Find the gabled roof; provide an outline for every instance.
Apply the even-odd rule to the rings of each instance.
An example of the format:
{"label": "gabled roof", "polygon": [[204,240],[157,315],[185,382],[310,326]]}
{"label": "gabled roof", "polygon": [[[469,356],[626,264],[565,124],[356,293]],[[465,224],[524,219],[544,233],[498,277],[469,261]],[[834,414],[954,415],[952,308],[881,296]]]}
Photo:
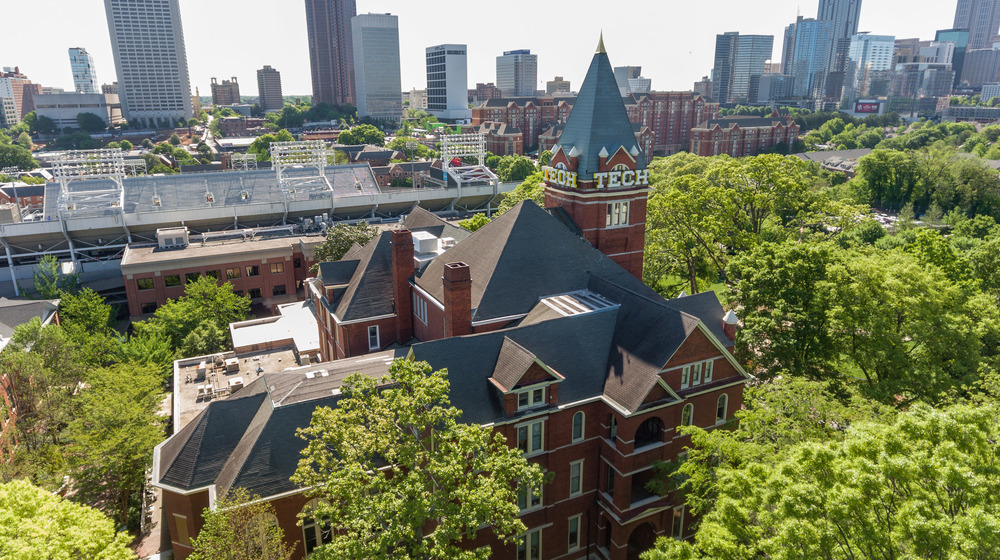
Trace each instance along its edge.
{"label": "gabled roof", "polygon": [[[609,153],[615,153],[622,145],[628,150],[637,143],[607,54],[599,52],[595,54],[572,111],[569,116],[559,142],[568,151],[574,146],[580,153],[577,171],[581,179],[588,180],[599,170],[599,152],[604,148]],[[639,169],[645,167],[644,161],[640,161]]]}
{"label": "gabled roof", "polygon": [[356,259],[350,260],[342,260],[338,261],[328,262],[323,262],[319,264],[319,277],[325,286],[345,285],[352,279],[360,261]]}
{"label": "gabled roof", "polygon": [[429,211],[417,205],[406,217],[401,224],[412,232],[423,231],[429,232],[439,238],[445,238],[450,237],[454,239],[458,242],[470,236],[472,232],[446,221]]}
{"label": "gabled roof", "polygon": [[388,315],[395,312],[392,289],[392,274],[390,240],[392,236],[387,232],[382,232],[359,251],[357,267],[344,293],[335,301],[330,303],[337,318],[342,322],[352,321],[365,318]]}
{"label": "gabled roof", "polygon": [[473,321],[502,318],[528,313],[543,296],[569,292],[586,288],[590,275],[601,275],[638,292],[658,297],[655,293],[606,256],[531,201],[524,201],[498,217],[434,260],[415,280],[418,286],[439,301],[443,301],[442,270],[447,263],[463,262],[469,265],[472,280]]}
{"label": "gabled roof", "polygon": [[30,321],[33,317],[38,317],[44,321],[58,310],[59,300],[9,300],[5,298],[0,298],[0,349],[3,349],[3,341],[12,337],[15,328]]}

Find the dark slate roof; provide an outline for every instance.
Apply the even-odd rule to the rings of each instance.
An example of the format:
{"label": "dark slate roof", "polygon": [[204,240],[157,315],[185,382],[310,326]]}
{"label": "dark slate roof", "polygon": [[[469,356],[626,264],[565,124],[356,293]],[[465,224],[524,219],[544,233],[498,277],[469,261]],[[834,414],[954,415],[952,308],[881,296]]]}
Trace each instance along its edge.
{"label": "dark slate roof", "polygon": [[352,278],[359,265],[359,260],[356,259],[352,260],[344,260],[329,262],[323,262],[319,264],[319,277],[325,286],[340,285],[347,284]]}
{"label": "dark slate roof", "polygon": [[425,231],[434,235],[439,238],[445,237],[450,237],[456,240],[456,243],[470,236],[472,232],[446,221],[429,211],[417,205],[404,219],[402,225],[412,232],[419,231]]}
{"label": "dark slate roof", "polygon": [[0,339],[9,339],[13,334],[15,328],[30,321],[33,317],[38,317],[44,321],[58,309],[59,300],[9,300],[5,298],[0,298]]}
{"label": "dark slate roof", "polygon": [[699,318],[713,335],[726,347],[731,347],[735,344],[725,333],[723,329],[723,319],[725,312],[715,293],[710,291],[684,297],[667,300],[666,304],[675,309]]}
{"label": "dark slate roof", "polygon": [[[509,97],[507,98],[496,98],[483,101],[478,107],[493,108],[504,108],[513,103],[522,107],[531,102],[540,107],[544,103],[541,97]],[[573,96],[560,96],[551,99],[556,104],[564,101],[571,106],[575,104],[577,98]],[[550,100],[546,97],[546,101]]]}
{"label": "dark slate roof", "polygon": [[[575,146],[580,152],[577,172],[582,179],[590,179],[599,169],[599,154],[603,147],[612,155],[622,146],[627,152],[637,145],[634,133],[618,88],[607,53],[599,52],[595,54],[574,106],[559,140],[559,146],[568,152]],[[640,152],[639,168],[646,167]]]}
{"label": "dark slate roof", "polygon": [[393,299],[392,284],[391,250],[390,245],[391,233],[381,232],[376,238],[363,247],[358,256],[358,265],[344,293],[335,301],[330,303],[337,318],[341,321],[351,321],[369,317],[388,315],[395,312]]}
{"label": "dark slate roof", "polygon": [[767,127],[771,127],[778,123],[788,126],[790,119],[779,117],[731,116],[720,118],[707,121],[707,125],[698,128],[711,128],[717,125],[723,128],[730,128],[735,125],[739,125],[742,128]]}
{"label": "dark slate roof", "polygon": [[395,163],[390,165],[390,168],[396,167],[407,173],[423,173],[428,171],[431,166],[431,162],[427,161],[420,161],[416,162]]}
{"label": "dark slate roof", "polygon": [[513,389],[518,383],[523,375],[536,359],[535,355],[509,338],[504,337],[493,374],[491,378],[505,391]]}
{"label": "dark slate roof", "polygon": [[586,288],[590,275],[599,275],[650,297],[659,297],[641,282],[533,202],[526,200],[498,217],[434,260],[416,279],[417,285],[439,301],[443,301],[443,266],[448,263],[463,262],[469,265],[472,279],[473,320],[493,319],[528,313],[542,297]]}
{"label": "dark slate roof", "polygon": [[6,195],[13,198],[15,194],[19,197],[25,197],[44,196],[46,185],[44,184],[30,185],[21,185],[13,186],[8,184],[0,188],[0,190]]}

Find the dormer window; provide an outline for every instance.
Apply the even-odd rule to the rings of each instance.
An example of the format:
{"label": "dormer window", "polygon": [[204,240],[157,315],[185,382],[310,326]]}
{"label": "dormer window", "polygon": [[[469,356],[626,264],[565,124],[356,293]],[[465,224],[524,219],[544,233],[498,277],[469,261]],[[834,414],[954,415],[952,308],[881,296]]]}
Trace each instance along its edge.
{"label": "dormer window", "polygon": [[545,396],[546,390],[545,386],[540,388],[534,388],[518,392],[518,410],[522,410],[537,407],[546,404],[546,400]]}

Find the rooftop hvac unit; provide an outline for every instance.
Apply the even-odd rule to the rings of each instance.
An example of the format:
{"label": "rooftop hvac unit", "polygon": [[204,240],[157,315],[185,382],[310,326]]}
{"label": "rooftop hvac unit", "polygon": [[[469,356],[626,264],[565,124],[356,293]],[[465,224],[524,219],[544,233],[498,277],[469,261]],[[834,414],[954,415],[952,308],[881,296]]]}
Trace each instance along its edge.
{"label": "rooftop hvac unit", "polygon": [[455,239],[450,237],[445,237],[440,239],[440,246],[442,250],[447,249],[453,247],[456,243]]}
{"label": "rooftop hvac unit", "polygon": [[412,234],[416,253],[436,253],[439,249],[439,239],[431,233],[418,231]]}

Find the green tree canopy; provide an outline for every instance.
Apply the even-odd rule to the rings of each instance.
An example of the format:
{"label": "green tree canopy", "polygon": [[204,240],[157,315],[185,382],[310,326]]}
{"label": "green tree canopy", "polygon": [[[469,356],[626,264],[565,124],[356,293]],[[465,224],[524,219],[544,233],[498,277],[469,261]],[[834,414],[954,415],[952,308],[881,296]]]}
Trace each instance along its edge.
{"label": "green tree canopy", "polygon": [[[169,341],[172,348],[179,351],[184,345],[185,338],[202,324],[211,323],[220,330],[228,333],[229,323],[245,320],[249,314],[250,304],[250,297],[236,295],[233,291],[231,283],[218,284],[216,280],[208,276],[202,276],[195,281],[186,283],[184,295],[177,299],[171,300],[157,309],[153,317],[146,321],[135,324],[136,331],[139,336],[158,338],[162,337]],[[212,351],[222,350],[218,348]]]}
{"label": "green tree canopy", "polygon": [[[397,360],[392,363],[383,388],[375,378],[354,374],[346,380],[341,392],[344,396],[336,408],[317,408],[310,426],[299,432],[308,442],[293,481],[320,500],[312,516],[329,519],[333,527],[332,542],[317,549],[317,558],[422,559],[487,559],[491,552],[489,546],[470,550],[463,546],[483,528],[490,528],[498,538],[508,543],[526,528],[518,517],[516,485],[539,490],[544,479],[539,466],[528,462],[520,451],[509,447],[504,436],[486,427],[458,422],[461,412],[450,404],[447,371],[432,372],[428,363]],[[431,533],[424,530],[428,523],[434,523]],[[387,464],[395,467],[389,471],[380,468]]]}
{"label": "green tree canopy", "polygon": [[175,133],[171,135],[169,139],[169,143],[174,146],[178,146],[181,144],[181,140],[177,133]]}
{"label": "green tree canopy", "polygon": [[314,256],[316,263],[312,268],[312,272],[317,272],[319,263],[340,260],[355,244],[363,246],[376,237],[379,230],[362,219],[354,224],[342,223],[336,224],[327,230],[325,240],[315,248]]}
{"label": "green tree canopy", "polygon": [[22,480],[0,484],[0,557],[16,560],[33,560],[42,558],[52,560],[74,560],[84,558],[99,560],[134,560],[135,555],[128,546],[130,539],[129,535],[116,532],[112,521],[93,508],[73,503]]}
{"label": "green tree canopy", "polygon": [[83,112],[76,115],[79,127],[84,131],[89,133],[98,132],[107,129],[107,122],[99,116],[90,112]]}
{"label": "green tree canopy", "polygon": [[18,144],[14,143],[6,144],[0,143],[0,168],[7,167],[16,167],[22,170],[31,170],[38,167],[38,163],[32,156],[31,151]]}
{"label": "green tree canopy", "polygon": [[459,221],[458,225],[470,231],[476,231],[491,221],[484,213],[477,213],[467,219]]}
{"label": "green tree canopy", "polygon": [[360,124],[348,130],[342,131],[338,137],[337,143],[344,145],[352,145],[369,144],[383,147],[384,143],[385,135],[373,125],[365,124]]}
{"label": "green tree canopy", "polygon": [[502,214],[524,200],[532,200],[540,207],[545,208],[544,195],[544,184],[541,173],[533,173],[527,177],[513,190],[505,193],[498,207],[496,214]]}
{"label": "green tree canopy", "polygon": [[204,523],[198,535],[192,542],[193,550],[189,558],[193,560],[286,560],[291,557],[294,550],[283,542],[284,533],[280,526],[268,522],[275,514],[271,502],[261,500],[259,496],[250,493],[242,488],[234,488],[216,498],[214,507],[205,509],[203,515]]}
{"label": "green tree canopy", "polygon": [[533,161],[521,155],[511,155],[502,157],[497,166],[496,172],[501,181],[506,182],[523,181],[536,172],[536,167]]}

